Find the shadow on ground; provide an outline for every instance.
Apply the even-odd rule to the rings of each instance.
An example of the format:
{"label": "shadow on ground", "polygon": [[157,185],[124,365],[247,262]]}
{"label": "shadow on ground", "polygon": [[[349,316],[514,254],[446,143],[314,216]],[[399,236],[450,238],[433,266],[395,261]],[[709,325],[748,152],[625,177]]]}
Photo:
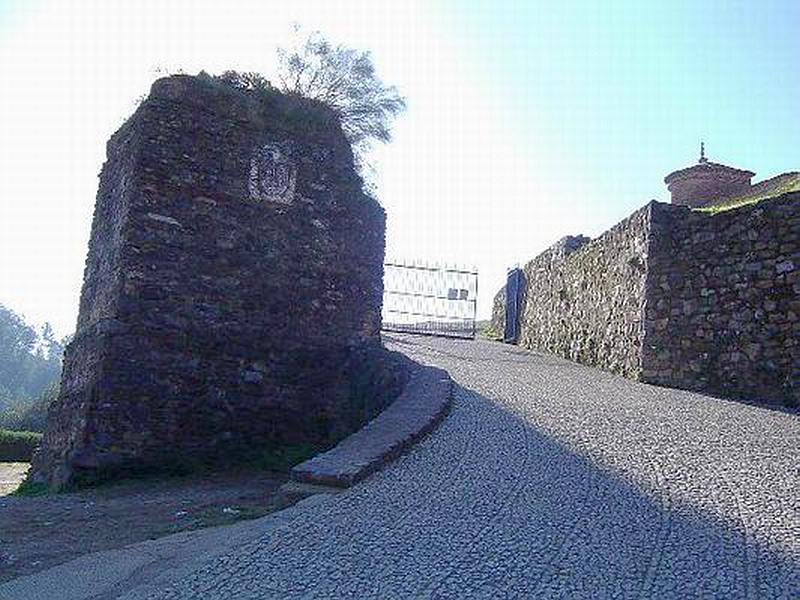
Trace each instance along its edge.
{"label": "shadow on ground", "polygon": [[[517,451],[530,453],[525,469],[537,472],[532,478],[519,474],[518,484],[499,477],[487,482],[489,506],[474,502],[465,523],[477,534],[470,543],[441,550],[491,558],[507,543],[511,523],[529,534],[529,548],[536,550],[521,560],[517,555],[499,572],[492,569],[493,562],[466,564],[450,573],[457,578],[474,571],[473,581],[488,581],[516,566],[519,578],[499,579],[495,589],[512,597],[518,594],[539,597],[674,597],[787,598],[800,596],[800,514],[798,503],[787,497],[776,512],[774,503],[759,507],[755,498],[744,499],[746,491],[725,474],[725,467],[701,451],[682,473],[663,466],[647,445],[631,446],[627,456],[607,455],[598,461],[589,447],[587,454],[577,452],[542,430],[523,415],[460,385],[457,394],[510,424],[505,428],[523,429],[526,441]],[[520,512],[526,514],[525,522],[515,522]],[[594,425],[588,421],[582,425],[589,433]],[[778,540],[768,538],[778,529]]]}
{"label": "shadow on ground", "polygon": [[[362,598],[694,598],[793,598],[800,589],[800,519],[798,515],[798,418],[794,415],[678,391],[639,384],[560,360],[478,343],[426,341],[405,346],[411,359],[447,369],[456,383],[454,409],[437,430],[390,467],[350,489],[297,510],[290,521],[188,571],[157,589],[127,588],[124,598],[268,597],[297,598],[357,597]],[[36,578],[0,586],[0,596],[35,590]]]}

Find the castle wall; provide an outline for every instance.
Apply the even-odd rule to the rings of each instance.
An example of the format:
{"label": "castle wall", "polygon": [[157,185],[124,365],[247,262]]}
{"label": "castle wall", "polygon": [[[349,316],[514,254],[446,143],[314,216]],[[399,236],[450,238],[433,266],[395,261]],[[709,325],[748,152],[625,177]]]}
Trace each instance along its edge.
{"label": "castle wall", "polygon": [[[520,345],[541,350],[647,382],[756,401],[800,403],[800,193],[794,193],[714,215],[693,211],[685,207],[652,202],[595,240],[566,255],[554,246],[525,266],[526,280]],[[493,322],[502,323],[505,310],[496,300]]]}
{"label": "castle wall", "polygon": [[627,376],[637,377],[641,370],[641,353],[645,271],[649,207],[644,207],[593,241],[583,237],[566,238],[531,261],[524,268],[526,284],[521,302],[520,336],[518,343],[527,348],[550,352],[584,364],[596,366]]}
{"label": "castle wall", "polygon": [[654,383],[755,400],[792,403],[800,400],[800,220],[800,194],[789,195],[713,215],[662,204],[653,204],[653,210],[646,310],[646,337],[643,379]]}
{"label": "castle wall", "polygon": [[506,287],[504,286],[498,290],[493,299],[493,305],[489,328],[491,336],[495,338],[502,339],[504,335],[506,319]]}
{"label": "castle wall", "polygon": [[385,215],[375,201],[363,194],[348,144],[337,124],[318,107],[275,93],[263,98],[198,78],[179,76],[156,81],[149,97],[108,144],[108,158],[101,175],[76,335],[67,352],[61,394],[53,408],[35,471],[54,486],[64,485],[78,472],[141,468],[185,459],[197,460],[269,443],[326,443],[351,430],[353,380],[364,365],[366,351],[379,343]]}

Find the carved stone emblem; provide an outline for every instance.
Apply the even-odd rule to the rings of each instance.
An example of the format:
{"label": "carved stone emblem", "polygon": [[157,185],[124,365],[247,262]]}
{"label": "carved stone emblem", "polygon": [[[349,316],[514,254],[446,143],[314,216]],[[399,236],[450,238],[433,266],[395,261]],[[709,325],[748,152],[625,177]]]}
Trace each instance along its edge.
{"label": "carved stone emblem", "polygon": [[289,156],[289,152],[285,144],[270,143],[264,145],[255,152],[250,162],[249,187],[250,199],[255,202],[274,202],[284,204],[289,204],[293,203],[296,178],[296,166]]}

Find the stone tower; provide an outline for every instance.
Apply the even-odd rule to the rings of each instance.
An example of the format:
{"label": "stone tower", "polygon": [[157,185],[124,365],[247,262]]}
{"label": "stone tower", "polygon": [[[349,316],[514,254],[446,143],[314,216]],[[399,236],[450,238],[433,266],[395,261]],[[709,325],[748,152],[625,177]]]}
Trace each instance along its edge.
{"label": "stone tower", "polygon": [[207,76],[173,76],[156,81],[148,98],[109,141],[97,197],[76,334],[67,351],[60,396],[51,409],[42,448],[34,460],[33,478],[59,488],[84,473],[92,477],[154,467],[182,460],[194,461],[271,443],[323,443],[347,433],[353,357],[379,340],[385,217],[383,209],[362,191],[350,148],[335,118],[320,105],[271,91],[254,92],[234,87]]}
{"label": "stone tower", "polygon": [[723,200],[747,193],[751,187],[751,178],[755,175],[752,171],[742,170],[709,161],[705,156],[704,147],[702,144],[700,158],[696,165],[673,172],[666,176],[665,181],[671,194],[672,204],[689,206],[695,208],[714,204]]}

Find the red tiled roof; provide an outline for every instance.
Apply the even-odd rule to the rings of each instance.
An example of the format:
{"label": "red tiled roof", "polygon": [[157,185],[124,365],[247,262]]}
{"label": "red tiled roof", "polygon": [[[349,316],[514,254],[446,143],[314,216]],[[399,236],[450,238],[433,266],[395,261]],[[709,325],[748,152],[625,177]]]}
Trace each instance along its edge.
{"label": "red tiled roof", "polygon": [[738,169],[717,163],[709,162],[702,162],[689,167],[675,171],[666,176],[664,180],[667,185],[676,179],[702,173],[711,173],[724,174],[728,176],[733,175],[737,175],[744,179],[753,177],[756,173],[746,170]]}

